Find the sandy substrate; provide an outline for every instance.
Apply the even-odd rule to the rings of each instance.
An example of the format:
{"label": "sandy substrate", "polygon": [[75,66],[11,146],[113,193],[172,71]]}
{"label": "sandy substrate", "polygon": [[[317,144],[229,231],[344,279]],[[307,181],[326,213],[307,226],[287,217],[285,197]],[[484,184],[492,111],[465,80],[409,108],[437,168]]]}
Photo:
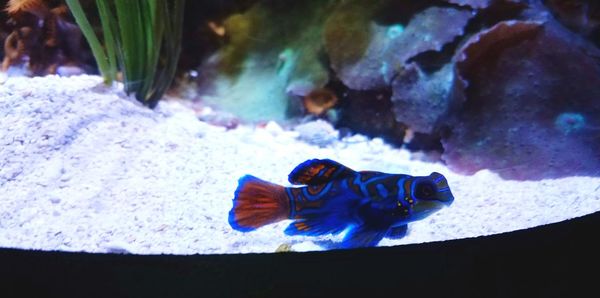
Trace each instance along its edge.
{"label": "sandy substrate", "polygon": [[411,160],[410,152],[392,148],[379,140],[356,136],[332,142],[324,148],[304,142],[297,131],[285,131],[273,123],[261,128],[242,126],[231,131],[198,121],[194,113],[175,100],[164,101],[153,111],[143,107],[127,97],[117,88],[103,87],[100,78],[93,76],[77,77],[11,78],[0,87],[0,247],[72,251],[188,254],[273,252],[282,244],[290,244],[295,251],[321,250],[313,241],[341,239],[339,237],[288,237],[283,232],[289,221],[277,223],[249,233],[233,231],[226,220],[239,176],[251,174],[286,186],[288,172],[303,160],[314,158],[332,158],[355,169],[424,175],[436,170],[446,175],[456,199],[453,205],[423,220],[409,225],[409,234],[398,241],[385,239],[379,245],[395,245],[489,235],[561,221],[600,210],[600,178],[577,177],[529,182],[505,181],[489,171],[482,171],[473,176],[463,176],[452,173],[442,164]]}

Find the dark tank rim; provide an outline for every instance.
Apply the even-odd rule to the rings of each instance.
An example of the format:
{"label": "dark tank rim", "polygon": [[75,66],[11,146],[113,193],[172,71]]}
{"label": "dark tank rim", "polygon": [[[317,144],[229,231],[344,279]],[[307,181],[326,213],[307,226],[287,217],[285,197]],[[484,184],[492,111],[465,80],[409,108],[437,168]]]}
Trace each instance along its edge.
{"label": "dark tank rim", "polygon": [[302,253],[244,254],[218,255],[134,255],[52,252],[12,249],[0,249],[0,287],[3,297],[276,297],[385,297],[398,297],[408,295],[454,297],[521,297],[525,295],[533,297],[576,297],[578,293],[598,292],[595,272],[600,264],[600,245],[596,239],[600,225],[600,211],[582,217],[528,229],[489,236],[438,242],[389,247]]}

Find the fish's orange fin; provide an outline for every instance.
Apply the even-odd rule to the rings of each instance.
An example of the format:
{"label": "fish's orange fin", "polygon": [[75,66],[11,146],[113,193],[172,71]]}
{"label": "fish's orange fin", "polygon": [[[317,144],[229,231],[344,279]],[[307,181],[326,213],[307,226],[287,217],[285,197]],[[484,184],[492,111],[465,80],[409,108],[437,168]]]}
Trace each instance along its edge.
{"label": "fish's orange fin", "polygon": [[233,206],[229,214],[229,223],[235,230],[244,231],[250,231],[265,225],[279,221],[288,218],[290,211],[290,204],[284,187],[260,179],[250,175],[246,175],[240,179],[233,201]]}
{"label": "fish's orange fin", "polygon": [[300,219],[293,222],[286,228],[285,233],[287,235],[319,236],[322,235],[331,234],[336,235],[346,229],[347,223],[339,218],[334,214],[315,214],[312,218]]}
{"label": "fish's orange fin", "polygon": [[355,175],[355,171],[339,163],[329,159],[312,159],[304,162],[297,166],[289,175],[288,179],[290,183],[298,185],[302,184],[305,185],[312,185],[323,184],[333,180]]}

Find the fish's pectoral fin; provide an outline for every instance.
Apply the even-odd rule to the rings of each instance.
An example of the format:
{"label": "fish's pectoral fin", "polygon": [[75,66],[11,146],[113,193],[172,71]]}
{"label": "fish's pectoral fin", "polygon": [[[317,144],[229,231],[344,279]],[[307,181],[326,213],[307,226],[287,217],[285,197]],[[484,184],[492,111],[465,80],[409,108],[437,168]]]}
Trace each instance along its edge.
{"label": "fish's pectoral fin", "polygon": [[355,171],[335,161],[328,159],[312,159],[304,162],[297,166],[289,175],[288,179],[290,183],[298,185],[313,185],[326,183],[332,180],[351,176],[356,174]]}
{"label": "fish's pectoral fin", "polygon": [[317,236],[329,234],[338,234],[346,229],[347,225],[340,221],[334,219],[334,216],[329,217],[327,216],[320,216],[318,217],[310,218],[298,219],[291,223],[285,230],[285,234],[292,236],[292,235],[311,236]]}
{"label": "fish's pectoral fin", "polygon": [[388,230],[386,235],[385,236],[386,238],[393,239],[399,239],[405,236],[407,232],[407,225],[403,225],[401,226],[393,227]]}
{"label": "fish's pectoral fin", "polygon": [[373,247],[377,245],[381,239],[385,236],[388,231],[387,229],[378,229],[364,225],[354,227],[347,233],[342,242],[342,248],[350,248],[369,247]]}

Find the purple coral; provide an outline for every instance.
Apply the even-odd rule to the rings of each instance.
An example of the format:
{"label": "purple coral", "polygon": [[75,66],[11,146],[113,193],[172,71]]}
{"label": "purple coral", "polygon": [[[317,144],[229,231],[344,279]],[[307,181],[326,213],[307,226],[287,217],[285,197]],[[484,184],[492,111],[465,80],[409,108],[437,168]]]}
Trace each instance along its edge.
{"label": "purple coral", "polygon": [[394,104],[394,111],[396,120],[400,122],[410,124],[410,128],[415,131],[423,133],[433,133],[438,124],[439,120],[447,113],[450,107],[448,99],[453,75],[453,65],[449,64],[433,74],[425,74],[417,64],[413,63],[407,66],[406,70],[402,73],[393,81],[392,86],[393,93],[391,99]]}
{"label": "purple coral", "polygon": [[[368,90],[384,88],[390,85],[394,77],[405,68],[410,59],[422,53],[429,51],[440,51],[443,46],[453,41],[458,36],[464,34],[464,29],[469,20],[474,16],[470,10],[460,10],[452,8],[430,7],[415,15],[405,27],[401,25],[382,26],[372,23],[365,30],[371,32],[371,40],[361,58],[355,61],[350,61],[344,58],[346,54],[341,50],[332,50],[328,51],[333,69],[344,84],[353,90]],[[332,48],[339,49],[342,47]]]}
{"label": "purple coral", "polygon": [[462,6],[469,6],[473,8],[479,9],[488,7],[492,1],[493,0],[446,0],[446,2],[459,5]]}
{"label": "purple coral", "polygon": [[544,2],[550,9],[560,22],[561,22],[566,26],[585,35],[589,35],[600,28],[600,1],[570,0],[545,0]]}
{"label": "purple coral", "polygon": [[499,23],[492,28],[472,37],[457,55],[455,98],[464,102],[458,114],[451,134],[442,140],[445,150],[443,158],[451,168],[459,172],[471,174],[481,169],[490,169],[509,179],[540,179],[571,175],[597,175],[600,168],[600,132],[584,128],[600,126],[600,65],[597,59],[600,55],[600,51],[566,30],[551,19],[545,23],[512,21]]}

